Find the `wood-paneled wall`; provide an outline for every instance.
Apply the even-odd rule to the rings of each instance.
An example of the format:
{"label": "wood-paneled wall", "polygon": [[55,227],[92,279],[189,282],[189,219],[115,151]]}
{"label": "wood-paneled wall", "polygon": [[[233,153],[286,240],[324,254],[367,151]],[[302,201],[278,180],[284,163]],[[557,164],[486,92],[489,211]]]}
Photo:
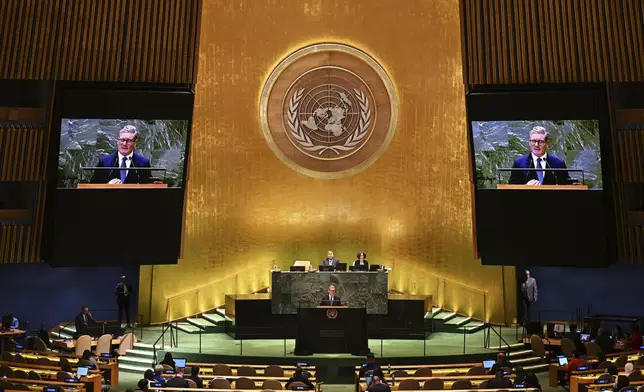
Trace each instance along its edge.
{"label": "wood-paneled wall", "polygon": [[0,78],[15,79],[152,82],[159,83],[191,83],[195,81],[199,23],[201,0],[3,0],[0,4]]}
{"label": "wood-paneled wall", "polygon": [[[136,82],[142,83],[195,84],[198,54],[198,37],[202,0],[1,0],[0,5],[0,79],[60,81]],[[40,126],[10,119],[0,127],[0,181],[35,181],[39,184],[34,207],[29,213],[30,221],[26,223],[0,223],[0,263],[40,261],[39,251],[41,242],[46,191],[45,172],[49,130],[43,115]],[[41,106],[40,111],[44,113],[50,112],[51,108]],[[5,121],[4,112],[0,111],[0,121]]]}
{"label": "wood-paneled wall", "polygon": [[640,0],[461,0],[462,11],[465,76],[467,84],[592,82],[606,81],[615,82],[639,81],[644,79],[644,2]]}
{"label": "wood-paneled wall", "polygon": [[[640,0],[461,0],[462,34],[465,84],[515,84],[613,82],[644,82],[644,1]],[[644,184],[644,128],[617,129],[613,125],[611,132],[614,148],[614,204],[618,253],[618,262],[644,264],[644,228],[632,219],[630,184]]]}
{"label": "wood-paneled wall", "polygon": [[[44,203],[46,191],[45,170],[45,163],[47,159],[47,153],[48,139],[44,123],[27,124],[23,123],[0,123],[0,181],[29,182],[35,184],[36,194],[35,201],[29,214],[29,219],[25,222],[18,223],[5,221],[0,223],[0,263],[27,262],[39,261],[39,251],[44,215]],[[3,212],[12,213],[11,209]]]}

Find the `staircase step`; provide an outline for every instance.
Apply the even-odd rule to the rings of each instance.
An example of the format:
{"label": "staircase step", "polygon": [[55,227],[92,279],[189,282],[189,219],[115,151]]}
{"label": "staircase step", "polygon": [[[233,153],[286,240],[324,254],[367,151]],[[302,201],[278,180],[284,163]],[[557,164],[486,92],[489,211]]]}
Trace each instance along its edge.
{"label": "staircase step", "polygon": [[227,316],[226,316],[225,312],[225,308],[217,308],[216,310],[215,308],[215,313],[216,313],[224,318],[226,321],[230,322],[234,321],[232,319]]}
{"label": "staircase step", "polygon": [[204,318],[189,318],[188,317],[187,322],[197,327],[205,330],[205,329],[209,328],[216,327],[216,324],[211,322],[208,320]]}
{"label": "staircase step", "polygon": [[457,316],[458,315],[454,312],[448,312],[444,311],[440,313],[439,313],[434,316],[434,320],[441,320],[446,322]]}
{"label": "staircase step", "polygon": [[518,350],[523,349],[526,347],[525,343],[521,342],[517,343],[509,344],[509,347],[511,350],[520,349]]}
{"label": "staircase step", "polygon": [[464,325],[464,327],[469,334],[474,333],[484,329],[485,328],[485,324],[481,322],[477,321],[471,321]]}
{"label": "staircase step", "polygon": [[69,325],[60,328],[60,332],[66,333],[72,335],[76,334],[76,330],[74,325]]}
{"label": "staircase step", "polygon": [[225,317],[217,313],[205,313],[207,314],[202,314],[202,318],[208,321],[213,324],[217,325],[226,321]]}
{"label": "staircase step", "polygon": [[140,357],[153,358],[155,352],[151,351],[134,349],[127,350],[127,352],[128,357],[129,356]]}
{"label": "staircase step", "polygon": [[[155,345],[146,343],[140,342],[135,342],[133,346],[136,349],[149,350],[153,350]],[[157,345],[157,348],[159,348],[159,345]]]}
{"label": "staircase step", "polygon": [[529,371],[535,373],[548,371],[549,369],[549,364],[538,364],[534,365],[522,366],[523,370],[525,371]]}
{"label": "staircase step", "polygon": [[[138,365],[119,362],[119,371],[124,371],[130,373],[135,373],[142,374],[151,367],[147,366],[142,366]],[[121,359],[120,357],[119,360]]]}
{"label": "staircase step", "polygon": [[443,311],[442,308],[438,307],[433,307],[431,311],[432,314],[435,315]]}
{"label": "staircase step", "polygon": [[137,364],[144,366],[151,366],[153,362],[153,358],[144,358],[125,355],[119,357],[119,362],[121,362]]}
{"label": "staircase step", "polygon": [[195,333],[199,333],[201,329],[189,323],[185,322],[181,322],[177,324],[177,329],[178,329],[183,332],[192,334]]}
{"label": "staircase step", "polygon": [[508,354],[510,358],[516,358],[528,356],[532,356],[533,354],[533,350],[521,350],[519,351],[512,351]]}
{"label": "staircase step", "polygon": [[521,365],[521,366],[528,365],[533,365],[540,364],[542,363],[542,359],[538,357],[527,357],[525,358],[513,359],[509,362],[514,366]]}
{"label": "staircase step", "polygon": [[65,339],[72,339],[73,337],[73,336],[63,332],[52,332],[51,334],[52,338]]}
{"label": "staircase step", "polygon": [[463,326],[464,325],[471,321],[471,317],[461,316],[456,316],[444,323],[447,325]]}

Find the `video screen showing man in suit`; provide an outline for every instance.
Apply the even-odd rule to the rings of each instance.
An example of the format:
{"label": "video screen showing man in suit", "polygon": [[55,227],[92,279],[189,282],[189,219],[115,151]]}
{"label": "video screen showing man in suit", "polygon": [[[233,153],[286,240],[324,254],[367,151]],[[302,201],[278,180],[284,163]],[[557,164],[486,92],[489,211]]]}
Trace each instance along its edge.
{"label": "video screen showing man in suit", "polygon": [[542,126],[536,126],[529,132],[529,139],[530,153],[515,159],[512,168],[544,169],[534,171],[530,170],[520,171],[512,171],[509,183],[514,184],[537,185],[567,185],[571,181],[567,170],[551,170],[554,169],[567,169],[566,165],[564,161],[553,154],[548,153],[550,142],[546,128]]}
{"label": "video screen showing man in suit", "polygon": [[185,163],[186,143],[189,122],[185,120],[131,119],[89,119],[63,118],[61,121],[57,184],[58,188],[82,188],[89,184],[117,185],[122,184],[164,184],[157,188],[183,188]]}
{"label": "video screen showing man in suit", "polygon": [[474,177],[476,189],[515,189],[519,186],[547,186],[581,185],[588,189],[599,190],[603,189],[599,120],[516,120],[514,121],[472,121],[471,125],[475,170]]}
{"label": "video screen showing man in suit", "polygon": [[334,284],[330,284],[328,290],[328,295],[324,297],[323,298],[320,303],[320,306],[342,306],[341,299],[336,293],[336,287]]}
{"label": "video screen showing man in suit", "polygon": [[101,157],[95,167],[112,167],[116,169],[112,170],[95,170],[91,183],[124,184],[143,184],[151,182],[151,172],[147,170],[137,170],[133,168],[151,168],[149,159],[135,152],[138,133],[135,126],[130,125],[125,125],[119,132],[118,142],[116,151],[106,156]]}

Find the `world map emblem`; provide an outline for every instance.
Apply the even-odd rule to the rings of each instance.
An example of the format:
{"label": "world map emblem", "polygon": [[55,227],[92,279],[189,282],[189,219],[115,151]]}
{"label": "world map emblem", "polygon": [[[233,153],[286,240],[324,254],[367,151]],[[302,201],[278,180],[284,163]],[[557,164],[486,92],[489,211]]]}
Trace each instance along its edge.
{"label": "world map emblem", "polygon": [[288,56],[272,71],[263,89],[260,101],[260,116],[263,134],[272,150],[280,160],[299,172],[317,178],[340,178],[357,173],[375,162],[386,149],[393,138],[397,115],[397,100],[393,85],[383,67],[369,55],[353,47],[339,44],[318,44],[303,48]]}

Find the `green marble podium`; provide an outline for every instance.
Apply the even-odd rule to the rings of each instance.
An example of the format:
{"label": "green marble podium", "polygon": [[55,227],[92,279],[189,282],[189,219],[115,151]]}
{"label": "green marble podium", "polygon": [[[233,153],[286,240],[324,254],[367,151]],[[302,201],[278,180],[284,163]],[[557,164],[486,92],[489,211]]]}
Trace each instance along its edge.
{"label": "green marble podium", "polygon": [[299,308],[314,308],[320,305],[321,300],[328,295],[328,288],[330,284],[336,285],[336,293],[341,299],[343,304],[351,308],[366,308],[366,314],[379,314],[384,315],[388,313],[388,272],[290,272],[272,272],[272,291],[271,308],[273,314],[297,314]]}

